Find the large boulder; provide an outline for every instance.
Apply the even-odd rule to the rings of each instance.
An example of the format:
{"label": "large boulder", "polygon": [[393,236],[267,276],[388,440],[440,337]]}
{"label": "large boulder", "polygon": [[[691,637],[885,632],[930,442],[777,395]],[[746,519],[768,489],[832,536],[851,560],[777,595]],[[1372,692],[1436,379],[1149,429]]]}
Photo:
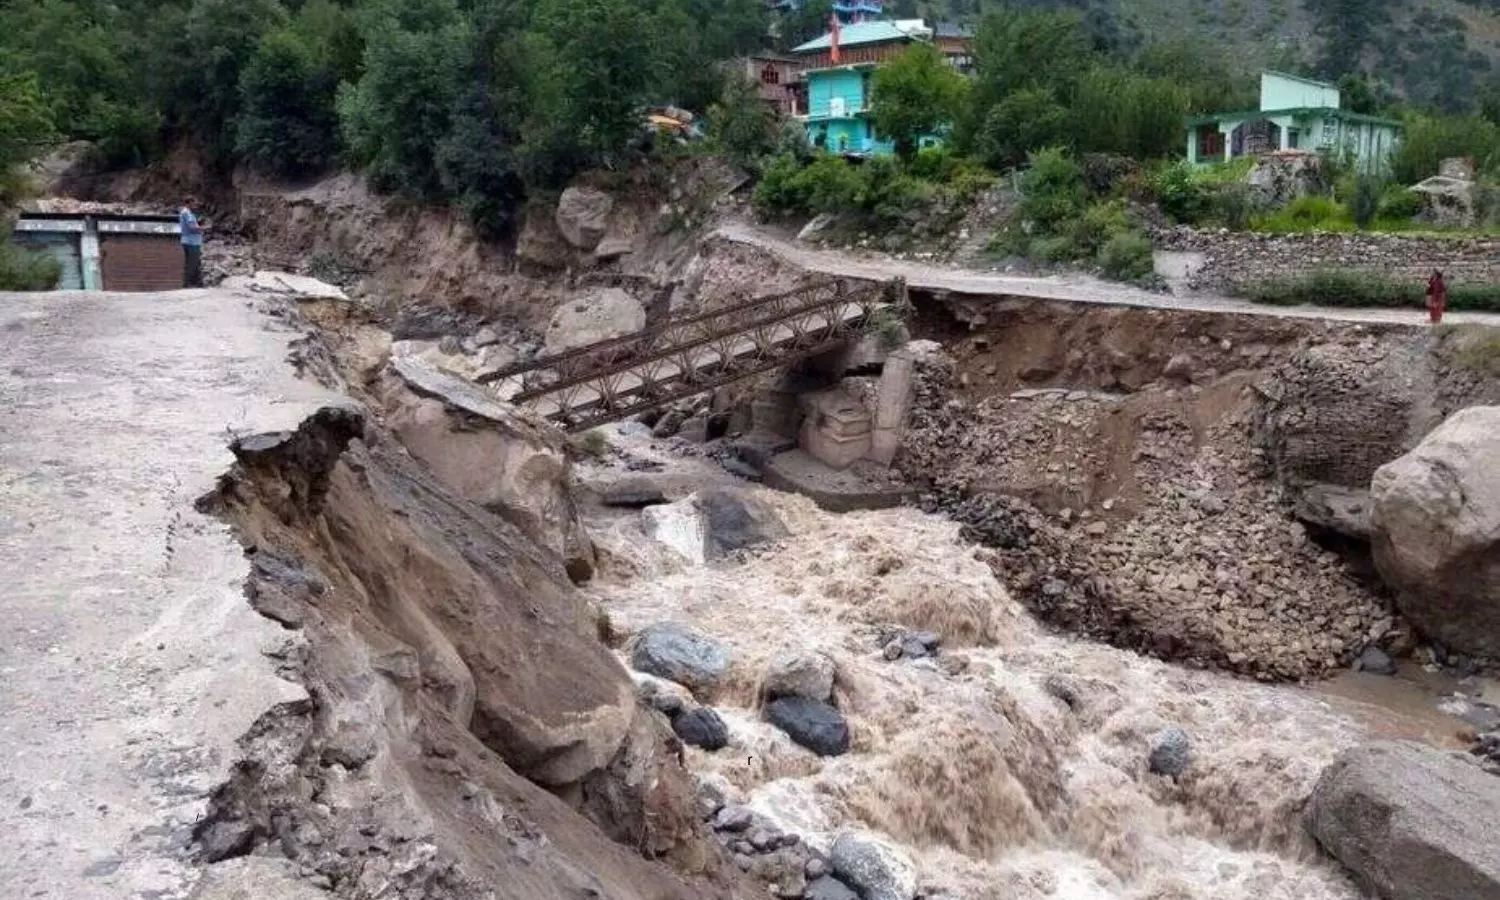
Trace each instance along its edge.
{"label": "large boulder", "polygon": [[1423,632],[1447,646],[1473,656],[1500,657],[1500,407],[1473,407],[1456,413],[1424,439],[1413,451],[1377,470],[1371,484],[1372,509],[1371,528],[1375,562],[1383,578],[1396,590],[1398,607]]}
{"label": "large boulder", "polygon": [[827,702],[833,694],[837,666],[826,654],[810,650],[789,650],[777,654],[769,663],[762,683],[762,694],[769,699],[785,697],[799,697],[820,702]]}
{"label": "large boulder", "polygon": [[851,741],[849,727],[843,715],[829,704],[800,697],[782,697],[767,704],[765,712],[767,721],[788,735],[793,741],[820,756],[837,756],[848,752]]}
{"label": "large boulder", "polygon": [[571,467],[563,434],[550,425],[497,398],[468,381],[441,372],[419,358],[396,356],[391,361],[391,377],[382,382],[381,398],[388,426],[406,450],[426,465],[450,490],[511,522],[538,544],[560,555],[574,579],[589,575],[595,556],[571,495],[569,484]]}
{"label": "large boulder", "polygon": [[787,529],[773,509],[742,491],[726,488],[714,488],[698,492],[680,501],[648,508],[642,514],[643,528],[648,536],[669,546],[694,564],[723,558],[737,551],[749,549],[783,539],[788,535]]}
{"label": "large boulder", "polygon": [[614,206],[614,199],[608,193],[592,187],[576,186],[565,189],[558,202],[555,218],[558,229],[569,243],[580,250],[591,251],[599,244],[608,229],[609,218]]}
{"label": "large boulder", "polygon": [[1321,845],[1353,873],[1357,880],[1384,900],[1500,900],[1500,845],[1487,828],[1500,806],[1500,781],[1463,757],[1404,742],[1382,742],[1346,751],[1323,773],[1306,808],[1306,826]]}
{"label": "large boulder", "polygon": [[831,850],[830,859],[834,871],[842,881],[854,887],[863,900],[914,900],[917,889],[917,872],[911,860],[895,847],[872,834],[861,832],[846,832],[836,839]]}
{"label": "large boulder", "polygon": [[645,328],[647,319],[644,307],[627,292],[619,288],[603,288],[589,292],[562,305],[554,312],[545,334],[545,349],[548,354],[556,354],[640,332]]}
{"label": "large boulder", "polygon": [[677,623],[665,622],[647,627],[633,638],[630,647],[631,664],[637,670],[683,685],[696,693],[710,691],[721,683],[728,673],[730,658],[728,651],[715,640]]}

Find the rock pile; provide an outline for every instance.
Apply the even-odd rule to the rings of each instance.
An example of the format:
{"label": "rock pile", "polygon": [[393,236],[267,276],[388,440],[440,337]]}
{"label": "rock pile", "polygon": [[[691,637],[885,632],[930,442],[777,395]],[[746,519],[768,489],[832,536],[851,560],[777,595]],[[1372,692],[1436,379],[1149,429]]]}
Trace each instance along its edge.
{"label": "rock pile", "polygon": [[[709,785],[702,785],[700,792],[700,811],[720,843],[730,852],[738,868],[769,886],[771,895],[786,900],[830,900],[841,897],[834,886],[848,888],[830,877],[833,868],[828,859],[795,834],[783,832],[773,823],[746,807],[730,804]],[[858,899],[858,894],[848,895]]]}
{"label": "rock pile", "polygon": [[[1249,446],[1245,416],[1229,412],[1200,434],[1189,419],[1192,388],[1121,400],[1097,395],[1028,392],[1026,397],[999,397],[971,406],[929,384],[918,384],[921,405],[903,447],[904,460],[938,475],[938,486],[922,499],[925,510],[944,512],[963,524],[963,537],[995,550],[990,563],[1016,596],[1047,621],[1110,643],[1193,665],[1218,667],[1267,680],[1303,678],[1347,665],[1364,647],[1385,637],[1393,622],[1377,599],[1295,522],[1275,485],[1260,477],[1260,455]],[[1001,493],[1031,497],[1035,505]]]}

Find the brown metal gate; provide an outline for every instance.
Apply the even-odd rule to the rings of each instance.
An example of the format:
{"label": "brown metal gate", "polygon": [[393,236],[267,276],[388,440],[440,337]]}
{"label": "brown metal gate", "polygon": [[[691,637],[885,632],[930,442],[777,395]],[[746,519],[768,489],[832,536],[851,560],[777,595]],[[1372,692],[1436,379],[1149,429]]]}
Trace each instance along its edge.
{"label": "brown metal gate", "polygon": [[175,290],[183,286],[183,252],[176,235],[101,234],[100,247],[103,290],[133,292]]}

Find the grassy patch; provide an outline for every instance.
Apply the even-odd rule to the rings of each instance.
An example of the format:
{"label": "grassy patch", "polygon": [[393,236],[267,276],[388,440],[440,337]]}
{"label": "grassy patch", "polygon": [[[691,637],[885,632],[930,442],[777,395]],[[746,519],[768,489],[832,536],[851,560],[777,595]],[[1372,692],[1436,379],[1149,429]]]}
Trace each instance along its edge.
{"label": "grassy patch", "polygon": [[[1234,293],[1255,303],[1280,306],[1309,305],[1350,308],[1425,308],[1425,282],[1409,279],[1398,279],[1377,273],[1357,270],[1332,269],[1316,271],[1296,277],[1268,279],[1236,286]],[[1447,308],[1451,310],[1500,311],[1500,284],[1450,283]]]}
{"label": "grassy patch", "polygon": [[1454,347],[1452,358],[1455,366],[1490,377],[1500,376],[1500,329],[1481,326],[1444,326],[1445,331],[1450,331]]}
{"label": "grassy patch", "polygon": [[0,233],[0,290],[15,291],[44,291],[56,289],[61,276],[61,266],[54,256],[44,251],[32,251],[9,244],[4,235]]}

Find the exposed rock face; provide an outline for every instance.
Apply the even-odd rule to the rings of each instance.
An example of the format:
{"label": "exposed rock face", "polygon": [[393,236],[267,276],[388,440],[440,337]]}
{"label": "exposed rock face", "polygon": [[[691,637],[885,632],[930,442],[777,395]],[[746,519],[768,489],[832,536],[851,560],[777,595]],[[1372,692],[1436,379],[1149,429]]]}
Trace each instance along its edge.
{"label": "exposed rock face", "polygon": [[1260,208],[1273,208],[1283,206],[1301,196],[1321,192],[1325,186],[1320,156],[1312,153],[1272,153],[1259,157],[1248,177],[1252,197]]}
{"label": "exposed rock face", "polygon": [[842,880],[855,888],[863,900],[912,900],[916,896],[917,880],[915,866],[901,852],[886,842],[868,833],[848,832],[839,836],[832,847],[831,860],[834,871]]}
{"label": "exposed rock face", "polygon": [[682,685],[697,693],[710,691],[719,685],[727,675],[730,659],[728,652],[721,644],[700,633],[676,623],[666,622],[650,626],[632,639],[630,655],[632,666],[638,670]]}
{"label": "exposed rock face", "polygon": [[640,508],[667,503],[663,489],[656,481],[646,476],[626,476],[607,485],[601,492],[601,502],[607,506],[630,508]]}
{"label": "exposed rock face", "polygon": [[571,245],[579,250],[591,251],[598,245],[606,233],[610,214],[614,207],[614,198],[607,193],[593,187],[573,186],[563,191],[558,203],[555,218],[559,230]]}
{"label": "exposed rock face", "polygon": [[1500,897],[1500,845],[1481,823],[1492,822],[1500,801],[1500,781],[1465,758],[1408,743],[1385,742],[1356,748],[1345,753],[1323,773],[1306,808],[1306,824],[1312,835],[1364,885],[1385,900],[1495,900]]}
{"label": "exposed rock face", "polygon": [[1412,452],[1378,469],[1372,482],[1372,545],[1379,572],[1396,589],[1399,608],[1426,634],[1463,653],[1500,658],[1500,407],[1475,407],[1458,412],[1425,438]]}
{"label": "exposed rock face", "polygon": [[437,372],[417,359],[396,358],[390,367],[396,377],[387,379],[380,394],[389,427],[407,450],[429,467],[453,492],[506,518],[564,560],[574,578],[586,577],[593,565],[593,550],[569,492],[570,463],[563,434],[530,414],[502,402],[471,383]]}
{"label": "exposed rock face", "polygon": [[545,334],[545,347],[548,354],[555,354],[639,332],[646,327],[646,313],[642,305],[627,292],[619,288],[602,288],[565,303],[555,311]]}
{"label": "exposed rock face", "polygon": [[[508,522],[455,495],[380,432],[367,431],[357,412],[328,409],[293,433],[248,437],[235,443],[236,468],[201,506],[228,519],[252,554],[254,577],[250,600],[257,609],[291,612],[309,647],[302,675],[315,701],[280,707],[245,738],[243,775],[217,792],[197,836],[205,854],[244,853],[272,841],[300,866],[363,893],[386,883],[400,894],[441,900],[564,900],[608,883],[612,896],[645,900],[736,896],[728,882],[688,884],[603,834],[629,834],[646,852],[696,859],[695,872],[718,867],[692,824],[691,783],[649,715],[638,715],[632,684],[607,648],[598,642],[584,603],[563,577],[558,561]],[[593,824],[536,783],[559,787],[582,783]]]}

